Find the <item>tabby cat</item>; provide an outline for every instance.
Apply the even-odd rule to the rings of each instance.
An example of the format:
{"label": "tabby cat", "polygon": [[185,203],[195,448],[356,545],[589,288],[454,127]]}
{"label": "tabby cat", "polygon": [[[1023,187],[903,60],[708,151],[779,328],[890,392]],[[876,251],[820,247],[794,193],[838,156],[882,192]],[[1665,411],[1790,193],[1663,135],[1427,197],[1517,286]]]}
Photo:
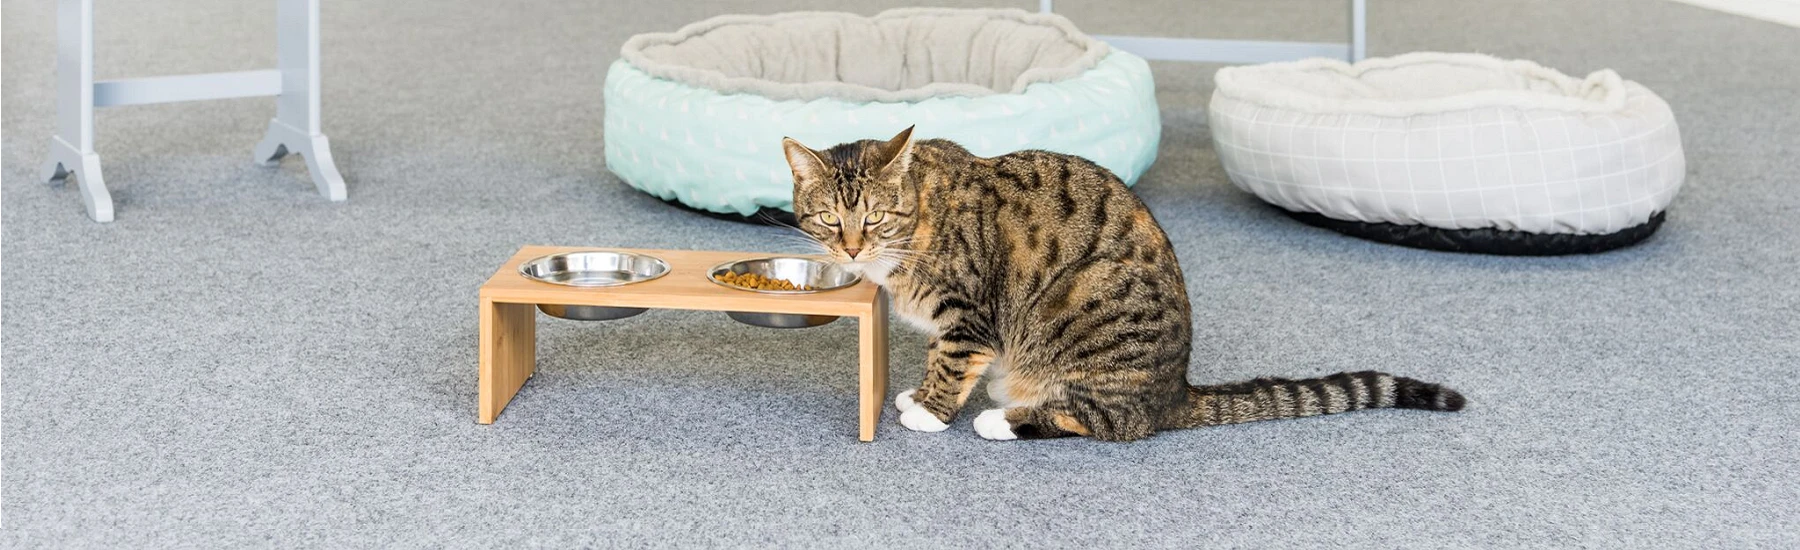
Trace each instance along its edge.
{"label": "tabby cat", "polygon": [[1377,372],[1355,372],[1301,380],[1266,378],[1215,386],[1190,386],[1186,377],[1191,345],[1190,307],[1182,273],[1167,237],[1144,205],[1109,171],[1083,158],[1035,150],[982,159],[949,140],[913,140],[910,127],[888,141],[863,140],[816,151],[788,138],[782,145],[794,177],[794,209],[798,228],[818,241],[833,260],[884,287],[898,316],[930,335],[924,383],[894,398],[904,427],[927,432],[943,431],[966,403],[977,381],[987,374],[989,395],[1004,408],[983,411],[973,422],[979,436],[996,440],[1081,436],[1110,441],[1133,441],[1164,430],[1308,416],[1387,407],[1448,411],[1463,409],[1465,397],[1439,385]]}

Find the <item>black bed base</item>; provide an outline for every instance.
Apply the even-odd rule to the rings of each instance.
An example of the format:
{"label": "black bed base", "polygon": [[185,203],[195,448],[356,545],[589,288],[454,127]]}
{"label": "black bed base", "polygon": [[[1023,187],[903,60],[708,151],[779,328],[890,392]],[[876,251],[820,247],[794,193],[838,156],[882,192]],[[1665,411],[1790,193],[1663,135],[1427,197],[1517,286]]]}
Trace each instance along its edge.
{"label": "black bed base", "polygon": [[1656,212],[1644,223],[1606,234],[1572,234],[1538,233],[1487,228],[1477,229],[1450,229],[1392,223],[1344,221],[1309,212],[1297,212],[1274,207],[1289,216],[1308,225],[1329,229],[1346,235],[1383,243],[1439,251],[1518,256],[1543,256],[1599,253],[1632,245],[1644,240],[1656,232],[1666,219],[1666,211]]}

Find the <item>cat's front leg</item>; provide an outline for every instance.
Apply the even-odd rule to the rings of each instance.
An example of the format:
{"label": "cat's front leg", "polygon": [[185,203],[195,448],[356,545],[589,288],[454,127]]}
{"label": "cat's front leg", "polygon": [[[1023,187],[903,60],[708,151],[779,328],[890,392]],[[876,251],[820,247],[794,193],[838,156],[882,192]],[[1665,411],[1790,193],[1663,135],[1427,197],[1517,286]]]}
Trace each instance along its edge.
{"label": "cat's front leg", "polygon": [[901,411],[900,420],[903,426],[916,431],[935,432],[944,430],[966,403],[976,383],[994,360],[995,350],[991,347],[960,336],[967,331],[950,330],[932,340],[928,348],[924,381],[918,389],[900,393],[895,399],[896,408]]}

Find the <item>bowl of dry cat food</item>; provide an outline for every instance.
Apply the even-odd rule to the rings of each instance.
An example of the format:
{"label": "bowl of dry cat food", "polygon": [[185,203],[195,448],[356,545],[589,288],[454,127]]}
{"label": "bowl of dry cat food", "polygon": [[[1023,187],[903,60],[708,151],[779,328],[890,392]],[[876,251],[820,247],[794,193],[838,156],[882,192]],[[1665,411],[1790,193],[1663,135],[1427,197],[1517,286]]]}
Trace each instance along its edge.
{"label": "bowl of dry cat food", "polygon": [[[521,275],[532,280],[567,286],[590,288],[614,287],[651,281],[666,275],[670,270],[669,264],[662,259],[640,253],[617,251],[581,251],[548,255],[524,262],[519,268]],[[644,313],[647,308],[541,304],[537,307],[546,314],[565,319],[594,321],[621,319]]]}
{"label": "bowl of dry cat food", "polygon": [[[814,258],[796,257],[770,257],[729,262],[713,267],[708,274],[708,279],[716,284],[741,291],[783,295],[794,295],[824,292],[850,287],[860,282],[861,277],[829,262]],[[730,318],[748,324],[772,328],[803,328],[823,325],[836,320],[838,316],[745,312],[726,312]]]}

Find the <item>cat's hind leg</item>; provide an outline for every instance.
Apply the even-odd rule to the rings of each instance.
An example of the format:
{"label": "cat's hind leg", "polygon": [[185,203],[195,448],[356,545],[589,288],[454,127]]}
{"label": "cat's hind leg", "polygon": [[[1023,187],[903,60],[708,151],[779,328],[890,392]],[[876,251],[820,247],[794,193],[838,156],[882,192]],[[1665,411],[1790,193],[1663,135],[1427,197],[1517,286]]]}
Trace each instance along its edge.
{"label": "cat's hind leg", "polygon": [[1092,437],[1104,441],[1130,441],[1145,438],[1155,433],[1155,425],[1147,411],[1134,407],[1103,407],[1090,397],[1076,396],[1081,398],[1059,400],[1044,404],[983,411],[974,421],[974,428],[981,437],[992,440],[1037,439],[1076,436]]}
{"label": "cat's hind leg", "polygon": [[982,438],[992,440],[1039,439],[1091,435],[1091,431],[1072,415],[1065,412],[1054,411],[1042,406],[985,410],[973,422],[974,429]]}

